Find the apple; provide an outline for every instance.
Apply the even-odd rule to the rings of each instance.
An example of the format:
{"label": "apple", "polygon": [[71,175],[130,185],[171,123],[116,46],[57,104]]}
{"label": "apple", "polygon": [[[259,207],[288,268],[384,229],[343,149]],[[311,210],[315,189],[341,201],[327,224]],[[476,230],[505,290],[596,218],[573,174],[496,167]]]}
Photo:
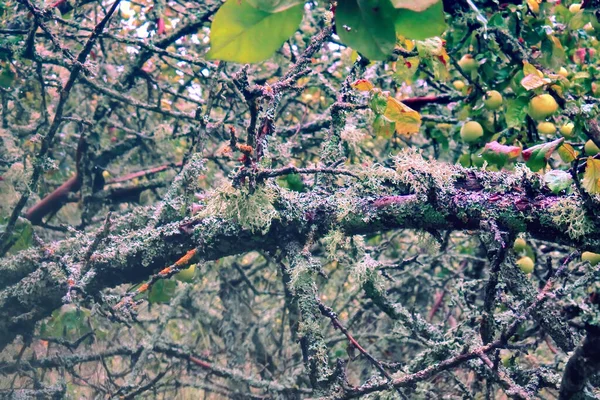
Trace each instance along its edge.
{"label": "apple", "polygon": [[488,91],[484,97],[484,107],[489,110],[493,111],[499,109],[502,105],[503,101],[503,97],[502,96],[498,91],[492,90],[493,91]]}
{"label": "apple", "polygon": [[548,135],[552,135],[556,132],[556,128],[554,124],[550,122],[541,122],[537,125],[537,129],[540,134]]}
{"label": "apple", "polygon": [[585,143],[584,148],[585,154],[589,156],[594,156],[599,153],[600,153],[600,148],[591,140],[589,140]]}
{"label": "apple", "polygon": [[581,257],[583,261],[587,261],[593,266],[597,265],[600,261],[600,254],[589,252],[587,251],[582,253]]}
{"label": "apple", "polygon": [[532,273],[534,269],[534,263],[532,259],[530,257],[524,256],[517,261],[517,264],[523,273],[528,274]]}
{"label": "apple", "polygon": [[555,113],[558,109],[558,105],[555,99],[549,94],[543,94],[534,97],[530,100],[529,107],[529,115],[535,120],[541,121]]}
{"label": "apple", "polygon": [[466,86],[464,82],[465,81],[457,80],[453,82],[453,86],[455,89],[460,91],[461,90]]}
{"label": "apple", "polygon": [[463,141],[467,143],[472,143],[478,141],[483,135],[483,128],[478,122],[474,121],[469,121],[463,125],[460,131],[460,135]]}
{"label": "apple", "polygon": [[513,250],[516,252],[520,252],[525,250],[527,248],[527,244],[525,240],[522,238],[517,238],[514,242],[513,246]]}
{"label": "apple", "polygon": [[477,70],[479,66],[479,63],[474,59],[472,55],[468,54],[465,54],[458,62],[458,64],[463,71],[469,73],[467,72],[472,72]]}
{"label": "apple", "polygon": [[570,122],[566,123],[560,127],[559,131],[563,137],[568,138],[572,138],[574,135],[573,131],[574,129],[574,123]]}

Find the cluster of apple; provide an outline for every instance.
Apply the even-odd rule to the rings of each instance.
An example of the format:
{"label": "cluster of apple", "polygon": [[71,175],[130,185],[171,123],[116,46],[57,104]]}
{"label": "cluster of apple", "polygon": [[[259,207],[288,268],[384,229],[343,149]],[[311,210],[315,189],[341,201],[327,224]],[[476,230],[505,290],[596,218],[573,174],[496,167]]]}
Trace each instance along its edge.
{"label": "cluster of apple", "polygon": [[[535,263],[535,256],[532,248],[527,243],[525,239],[521,238],[517,238],[514,242],[513,249],[519,257],[516,263],[524,274],[530,274],[534,271]],[[587,251],[581,254],[581,260],[585,262],[589,262],[593,267],[600,263],[600,254]]]}

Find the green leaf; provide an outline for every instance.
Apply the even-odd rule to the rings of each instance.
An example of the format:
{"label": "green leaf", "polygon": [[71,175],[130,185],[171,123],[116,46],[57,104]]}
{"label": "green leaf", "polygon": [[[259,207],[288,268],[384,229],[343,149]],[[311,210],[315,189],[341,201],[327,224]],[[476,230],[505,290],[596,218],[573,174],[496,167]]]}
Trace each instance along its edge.
{"label": "green leaf", "polygon": [[589,21],[590,23],[590,15],[587,13],[583,11],[579,11],[579,12],[573,15],[573,16],[568,23],[568,28],[571,30],[575,30],[583,28]]}
{"label": "green leaf", "polygon": [[15,77],[15,75],[10,68],[9,64],[7,62],[5,65],[0,67],[0,87],[2,87],[6,89],[11,87],[14,81]]}
{"label": "green leaf", "polygon": [[42,324],[40,333],[42,337],[63,337],[69,340],[77,339],[91,331],[91,328],[88,321],[90,315],[91,315],[90,311],[76,307],[72,305],[68,305],[54,311],[50,319]]}
{"label": "green leaf", "polygon": [[517,158],[521,153],[521,148],[516,146],[510,146],[501,144],[496,141],[492,141],[494,142],[487,143],[482,153],[484,159],[490,164],[495,165],[500,168],[504,166],[509,160]]}
{"label": "green leaf", "polygon": [[252,7],[247,0],[230,0],[225,2],[216,14],[211,27],[210,38],[211,50],[206,54],[206,58],[242,63],[253,63],[263,61],[272,56],[297,29],[302,19],[303,13],[303,4],[298,4],[281,12],[273,13],[266,12]]}
{"label": "green leaf", "polygon": [[600,193],[600,161],[592,158],[588,158],[587,161],[583,179],[582,181],[582,185],[588,193],[592,194],[596,194]]}
{"label": "green leaf", "polygon": [[553,193],[557,194],[564,190],[568,189],[572,185],[573,180],[570,174],[564,171],[560,170],[552,170],[547,172],[544,176],[544,180],[546,184],[550,189]]}
{"label": "green leaf", "polygon": [[168,303],[174,295],[176,290],[177,282],[172,280],[161,279],[155,282],[152,286],[148,294],[148,301],[151,303]]}
{"label": "green leaf", "polygon": [[443,3],[440,1],[432,6],[421,12],[417,12],[406,9],[399,9],[396,16],[395,23],[396,33],[409,39],[422,40],[432,37],[441,35],[445,31],[447,26],[445,22],[443,7]]}
{"label": "green leaf", "polygon": [[520,127],[523,123],[527,114],[529,99],[523,96],[517,98],[513,100],[508,100],[506,110],[505,117],[507,125],[510,128]]}
{"label": "green leaf", "polygon": [[345,0],[338,3],[336,11],[336,21],[337,33],[342,42],[356,50],[370,60],[384,60],[391,54],[396,42],[396,35],[393,16],[397,15],[389,0]]}
{"label": "green leaf", "polygon": [[247,0],[250,5],[255,8],[266,12],[273,13],[281,12],[299,4],[304,4],[304,0]]}
{"label": "green leaf", "polygon": [[374,120],[373,125],[373,130],[376,136],[388,139],[392,137],[395,129],[395,123],[383,115],[377,115]]}
{"label": "green leaf", "polygon": [[533,171],[536,172],[542,169],[546,166],[547,161],[555,150],[564,142],[564,138],[560,138],[551,142],[538,145],[531,147],[527,149],[522,152],[523,159],[526,161],[526,165]]}

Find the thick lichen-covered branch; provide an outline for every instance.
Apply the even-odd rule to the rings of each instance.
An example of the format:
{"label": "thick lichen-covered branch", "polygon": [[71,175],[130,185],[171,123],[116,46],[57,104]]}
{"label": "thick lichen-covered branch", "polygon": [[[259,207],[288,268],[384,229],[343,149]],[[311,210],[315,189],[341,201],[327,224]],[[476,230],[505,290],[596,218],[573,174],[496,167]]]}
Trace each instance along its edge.
{"label": "thick lichen-covered branch", "polygon": [[[304,243],[310,234],[317,240],[332,231],[340,231],[347,235],[373,233],[398,229],[437,230],[479,230],[483,220],[494,220],[499,229],[514,233],[527,231],[532,237],[564,244],[600,253],[600,238],[594,232],[595,220],[581,211],[581,198],[575,194],[555,195],[545,188],[538,177],[521,172],[509,174],[470,170],[436,164],[417,155],[404,155],[399,158],[396,170],[380,167],[357,171],[358,179],[351,177],[330,193],[302,193],[287,191],[267,181],[268,194],[256,199],[252,194],[229,193],[232,189],[207,196],[206,208],[215,212],[185,218],[171,205],[168,212],[162,211],[160,224],[156,227],[149,224],[154,209],[146,209],[115,219],[104,245],[88,261],[89,274],[84,289],[88,295],[94,295],[105,288],[128,282],[139,282],[178,259],[190,249],[196,248],[200,259],[211,260],[255,250],[271,251],[292,242]],[[0,348],[9,343],[18,335],[30,333],[36,322],[60,306],[68,288],[67,280],[69,269],[83,262],[85,251],[96,237],[96,233],[80,235],[42,248],[32,248],[0,261],[3,288],[0,292]],[[241,213],[240,202],[255,202]],[[269,211],[269,218],[257,218],[264,210]]]}

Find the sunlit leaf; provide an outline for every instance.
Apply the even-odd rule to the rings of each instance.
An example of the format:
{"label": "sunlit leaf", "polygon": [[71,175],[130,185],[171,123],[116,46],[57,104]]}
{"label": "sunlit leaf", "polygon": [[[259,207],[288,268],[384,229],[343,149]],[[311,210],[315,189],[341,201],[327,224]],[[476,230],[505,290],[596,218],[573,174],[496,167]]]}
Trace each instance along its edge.
{"label": "sunlit leaf", "polygon": [[571,145],[567,143],[563,143],[558,149],[557,152],[561,158],[565,163],[570,163],[576,159],[577,158],[578,152]]}
{"label": "sunlit leaf", "polygon": [[551,142],[538,145],[531,147],[527,149],[522,152],[523,159],[526,161],[526,165],[533,171],[538,171],[545,168],[547,161],[551,156],[554,151],[564,142],[564,138],[560,138]]}
{"label": "sunlit leaf", "polygon": [[231,0],[225,2],[215,15],[211,28],[210,37],[210,51],[205,55],[209,59],[216,59],[241,63],[251,63],[263,61],[272,56],[275,51],[297,30],[303,15],[303,4],[298,4],[281,12],[273,13],[266,12],[252,7],[247,0]]}
{"label": "sunlit leaf", "polygon": [[525,76],[529,75],[531,74],[536,75],[541,78],[545,75],[534,66],[528,62],[523,62],[523,72]]}
{"label": "sunlit leaf", "polygon": [[395,130],[400,134],[411,134],[418,133],[421,125],[421,117],[419,113],[404,104],[390,95],[387,100],[387,105],[384,116],[395,123]]}
{"label": "sunlit leaf", "polygon": [[550,79],[546,78],[541,78],[536,74],[528,74],[521,80],[521,84],[524,88],[528,90],[532,90],[543,86],[552,82]]}
{"label": "sunlit leaf", "polygon": [[260,10],[271,13],[275,13],[287,10],[288,9],[299,4],[304,4],[304,0],[247,0],[250,5]]}
{"label": "sunlit leaf", "polygon": [[600,194],[600,160],[588,158],[586,163],[586,167],[583,178],[582,183],[583,188],[585,188],[588,193],[593,194]]}
{"label": "sunlit leaf", "polygon": [[351,86],[355,89],[359,91],[369,91],[373,89],[374,87],[372,83],[369,80],[365,79],[360,79],[354,82],[353,82]]}

